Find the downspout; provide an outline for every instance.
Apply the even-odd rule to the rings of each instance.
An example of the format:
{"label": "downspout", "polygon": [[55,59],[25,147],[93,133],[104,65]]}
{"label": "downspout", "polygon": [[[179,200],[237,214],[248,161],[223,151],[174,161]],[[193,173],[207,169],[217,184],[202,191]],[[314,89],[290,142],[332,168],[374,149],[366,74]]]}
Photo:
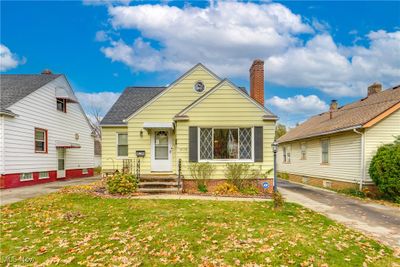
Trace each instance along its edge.
{"label": "downspout", "polygon": [[361,174],[360,175],[359,190],[362,191],[365,175],[365,160],[364,162],[365,154],[365,135],[364,133],[357,130],[358,129],[353,129],[354,132],[360,135],[361,135],[361,160],[360,164],[361,168],[360,170]]}

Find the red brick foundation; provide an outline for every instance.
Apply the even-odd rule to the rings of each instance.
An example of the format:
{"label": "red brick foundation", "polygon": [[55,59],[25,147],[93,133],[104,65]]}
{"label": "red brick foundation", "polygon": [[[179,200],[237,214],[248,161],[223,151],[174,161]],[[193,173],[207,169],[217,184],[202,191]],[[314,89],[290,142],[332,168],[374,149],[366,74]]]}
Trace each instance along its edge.
{"label": "red brick foundation", "polygon": [[[266,191],[268,192],[266,193],[272,193],[273,189],[273,179],[251,179],[253,180],[248,180],[262,192],[264,191],[263,185],[264,181],[269,183],[269,187]],[[193,179],[184,179],[182,180],[183,184],[183,191],[186,192],[197,192],[197,185],[195,180]],[[207,188],[210,193],[214,192],[218,185],[227,182],[227,180],[225,179],[211,179],[207,181]]]}
{"label": "red brick foundation", "polygon": [[33,180],[27,181],[20,181],[20,177],[21,173],[6,174],[0,175],[0,188],[2,189],[20,187],[46,183],[72,178],[89,177],[94,175],[94,171],[93,168],[88,168],[88,174],[83,174],[81,169],[74,169],[66,170],[66,177],[62,178],[57,178],[57,171],[53,170],[49,171],[49,178],[39,179],[39,172],[32,172]]}

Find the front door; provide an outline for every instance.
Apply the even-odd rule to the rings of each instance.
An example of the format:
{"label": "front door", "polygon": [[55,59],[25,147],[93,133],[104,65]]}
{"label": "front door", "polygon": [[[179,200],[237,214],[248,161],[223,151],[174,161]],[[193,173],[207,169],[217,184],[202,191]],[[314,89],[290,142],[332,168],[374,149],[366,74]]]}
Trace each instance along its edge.
{"label": "front door", "polygon": [[172,155],[171,146],[172,142],[171,137],[171,132],[167,130],[155,130],[152,134],[152,143],[151,141],[152,149],[151,171],[172,171]]}
{"label": "front door", "polygon": [[58,159],[57,166],[58,164],[57,171],[57,178],[64,178],[65,176],[65,148],[57,148],[57,161]]}

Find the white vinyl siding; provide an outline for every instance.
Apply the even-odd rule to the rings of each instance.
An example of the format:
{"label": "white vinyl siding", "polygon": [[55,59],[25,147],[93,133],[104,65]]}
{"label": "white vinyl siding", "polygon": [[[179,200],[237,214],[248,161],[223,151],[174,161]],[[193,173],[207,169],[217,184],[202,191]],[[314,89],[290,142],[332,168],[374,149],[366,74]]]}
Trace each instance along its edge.
{"label": "white vinyl siding", "polygon": [[372,180],[369,176],[369,169],[370,163],[377,150],[381,145],[391,143],[395,140],[395,136],[400,136],[400,109],[389,116],[370,128],[366,129],[365,134],[365,157],[366,165],[365,172],[365,181],[368,182]]}
{"label": "white vinyl siding", "polygon": [[0,175],[3,174],[4,174],[4,152],[5,154],[4,147],[4,117],[2,116],[0,116]]}
{"label": "white vinyl siding", "polygon": [[[74,143],[78,143],[82,148],[77,148],[67,149],[66,154],[66,169],[72,169],[93,168],[94,144],[91,134],[91,129],[81,108],[78,103],[68,103],[68,113],[58,112],[56,108],[55,88],[60,87],[66,88],[66,90],[70,88],[68,83],[64,77],[61,76],[22,99],[8,108],[19,116],[14,118],[8,117],[4,117],[4,132],[5,138],[3,151],[5,156],[4,161],[5,173],[39,172],[45,170],[57,170],[56,141],[60,141]],[[35,153],[34,148],[34,128],[48,129],[48,153]],[[77,132],[79,135],[79,139],[74,138]]]}
{"label": "white vinyl siding", "polygon": [[[360,179],[360,164],[361,160],[360,155],[361,149],[360,151],[361,140],[359,135],[353,132],[343,133],[329,136],[329,164],[322,164],[321,139],[320,137],[311,139],[297,141],[289,143],[280,143],[278,150],[278,158],[283,159],[283,147],[291,145],[291,164],[284,164],[281,159],[277,161],[278,167],[278,171],[290,173],[302,176],[307,176],[319,178],[333,179],[341,181],[355,182],[358,183]],[[307,156],[305,160],[301,160],[301,150],[300,143],[303,142],[307,142]]]}

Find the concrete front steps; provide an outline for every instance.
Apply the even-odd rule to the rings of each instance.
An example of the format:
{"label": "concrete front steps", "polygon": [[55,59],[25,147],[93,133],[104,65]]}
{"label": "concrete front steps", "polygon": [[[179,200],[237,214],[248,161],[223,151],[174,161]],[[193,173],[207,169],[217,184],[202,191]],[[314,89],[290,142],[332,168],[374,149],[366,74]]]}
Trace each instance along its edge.
{"label": "concrete front steps", "polygon": [[181,187],[178,189],[178,176],[174,174],[166,173],[157,173],[155,174],[146,174],[140,175],[139,183],[139,187],[138,191],[145,193],[177,193],[181,192],[182,188],[182,181],[181,182]]}

